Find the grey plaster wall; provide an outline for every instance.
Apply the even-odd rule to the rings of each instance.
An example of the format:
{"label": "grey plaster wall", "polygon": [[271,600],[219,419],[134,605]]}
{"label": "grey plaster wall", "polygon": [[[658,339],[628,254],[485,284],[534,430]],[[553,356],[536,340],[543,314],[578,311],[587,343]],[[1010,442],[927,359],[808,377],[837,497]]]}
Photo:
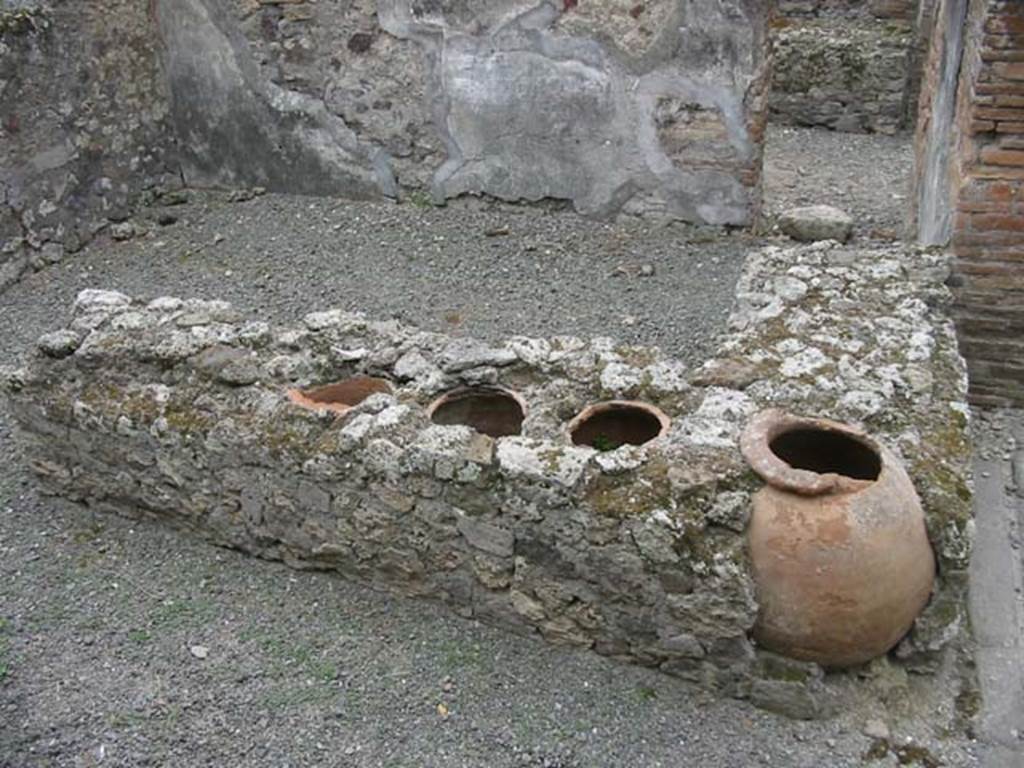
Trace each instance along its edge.
{"label": "grey plaster wall", "polygon": [[395,183],[384,151],[360,139],[342,119],[330,113],[321,101],[263,79],[247,42],[220,4],[211,0],[155,0],[155,26],[160,37],[164,72],[169,85],[172,122],[180,145],[184,180],[191,185],[233,187],[258,185],[277,190],[308,194],[343,194],[354,197],[395,194]]}
{"label": "grey plaster wall", "polygon": [[578,3],[513,0],[498,2],[385,0],[345,4],[220,2],[216,0],[157,0],[157,20],[172,97],[172,113],[183,145],[186,179],[199,183],[259,183],[280,191],[396,196],[403,190],[424,190],[438,202],[465,194],[484,194],[512,201],[569,200],[581,214],[605,215],[623,209],[715,224],[750,224],[756,213],[767,62],[767,5],[753,0],[660,0],[643,6],[611,0]]}
{"label": "grey plaster wall", "polygon": [[770,5],[759,0],[652,0],[641,5],[623,0],[355,0],[343,3],[301,0],[0,0],[0,289],[30,268],[58,261],[147,199],[175,186],[264,187],[273,191],[354,198],[418,196],[440,202],[469,193],[515,201],[568,200],[583,215],[607,216],[622,210],[718,225],[748,225],[757,218],[769,62],[766,30]]}

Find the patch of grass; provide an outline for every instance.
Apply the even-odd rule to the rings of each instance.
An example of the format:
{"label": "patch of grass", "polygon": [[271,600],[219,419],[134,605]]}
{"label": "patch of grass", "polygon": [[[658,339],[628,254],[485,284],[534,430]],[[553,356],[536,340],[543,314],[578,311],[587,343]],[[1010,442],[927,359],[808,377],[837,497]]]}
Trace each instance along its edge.
{"label": "patch of grass", "polygon": [[10,623],[7,619],[0,618],[0,684],[4,683],[8,676],[10,668],[9,659],[9,642],[7,636],[10,630]]}
{"label": "patch of grass", "polygon": [[31,622],[36,629],[45,630],[57,625],[68,623],[72,618],[67,602],[61,594],[58,599],[48,602],[40,603],[30,615]]}
{"label": "patch of grass", "polygon": [[652,688],[644,686],[639,686],[636,690],[636,694],[639,700],[644,703],[653,701],[653,700],[657,699],[658,695],[656,690]]}
{"label": "patch of grass", "polygon": [[886,759],[890,753],[895,756],[899,765],[904,766],[919,766],[923,768],[940,768],[944,764],[930,752],[927,748],[913,744],[897,745],[892,744],[888,739],[875,739],[863,756],[864,761],[877,761]]}
{"label": "patch of grass", "polygon": [[92,615],[76,623],[76,629],[80,632],[84,633],[93,632],[97,632],[103,630],[107,625],[104,617],[97,615]]}
{"label": "patch of grass", "polygon": [[151,634],[144,630],[135,629],[137,630],[130,630],[127,636],[130,641],[137,644],[144,644],[149,642],[152,638]]}
{"label": "patch of grass", "polygon": [[262,697],[262,704],[269,709],[283,709],[312,704],[323,704],[335,698],[338,692],[332,688],[322,685],[316,685],[297,689],[292,687],[284,688],[276,688]]}
{"label": "patch of grass", "polygon": [[437,648],[440,654],[440,662],[443,669],[448,672],[469,668],[482,668],[485,663],[485,656],[483,650],[479,644],[457,639],[441,641]]}
{"label": "patch of grass", "polygon": [[281,638],[254,630],[241,633],[240,638],[243,642],[254,642],[268,659],[271,674],[282,677],[293,677],[297,668],[306,678],[323,683],[329,683],[336,679],[339,673],[338,665],[331,659],[323,658],[321,650],[313,645],[297,642],[289,638]]}
{"label": "patch of grass", "polygon": [[83,528],[78,528],[71,536],[73,543],[80,545],[94,542],[106,532],[106,527],[98,522],[93,522]]}
{"label": "patch of grass", "polygon": [[20,35],[31,33],[37,33],[48,28],[51,22],[46,13],[43,9],[27,8],[16,9],[0,11],[0,37],[7,34]]}
{"label": "patch of grass", "polygon": [[620,446],[605,434],[599,434],[592,440],[592,447],[601,452],[608,452],[614,450]]}
{"label": "patch of grass", "polygon": [[122,711],[110,713],[107,718],[110,727],[117,729],[127,729],[141,725],[146,722],[146,717],[134,712]]}
{"label": "patch of grass", "polygon": [[406,197],[406,201],[413,206],[420,208],[429,208],[434,207],[433,200],[428,192],[421,190],[412,190]]}
{"label": "patch of grass", "polygon": [[169,630],[192,627],[207,623],[216,615],[216,606],[210,601],[201,599],[197,600],[186,599],[167,601],[159,605],[151,611],[149,618],[152,628]]}
{"label": "patch of grass", "polygon": [[317,660],[307,665],[307,669],[315,679],[319,680],[325,683],[333,682],[339,676],[339,669],[337,664],[329,660]]}

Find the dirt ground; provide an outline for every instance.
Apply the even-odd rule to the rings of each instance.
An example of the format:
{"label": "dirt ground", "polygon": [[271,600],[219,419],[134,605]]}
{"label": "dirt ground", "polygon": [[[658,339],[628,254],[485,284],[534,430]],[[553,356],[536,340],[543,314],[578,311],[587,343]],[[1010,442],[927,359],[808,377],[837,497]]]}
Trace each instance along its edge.
{"label": "dirt ground", "polygon": [[[952,712],[905,700],[882,712],[862,707],[826,722],[794,722],[724,699],[662,674],[516,636],[444,613],[428,603],[399,599],[323,574],[297,571],[210,546],[150,522],[105,517],[38,495],[0,412],[0,767],[50,766],[397,766],[594,768],[610,766],[895,766],[908,740],[919,765],[981,766],[970,727]],[[450,332],[499,337],[515,333],[608,335],[662,346],[692,363],[708,353],[724,323],[743,258],[760,239],[632,220],[610,224],[584,221],[569,213],[479,204],[438,209],[265,196],[239,204],[197,194],[189,204],[146,214],[137,222],[152,231],[127,243],[99,244],[16,285],[0,298],[0,360],[10,361],[42,332],[62,322],[81,287],[106,287],[148,297],[170,294],[225,298],[266,319],[290,322],[315,309],[338,305]],[[896,230],[911,157],[908,137],[856,137],[859,150],[832,134],[784,129],[773,133],[767,161],[767,211],[802,202],[848,203],[862,238]],[[889,723],[893,749],[882,748],[862,731],[872,718]],[[848,165],[814,161],[832,151]]]}

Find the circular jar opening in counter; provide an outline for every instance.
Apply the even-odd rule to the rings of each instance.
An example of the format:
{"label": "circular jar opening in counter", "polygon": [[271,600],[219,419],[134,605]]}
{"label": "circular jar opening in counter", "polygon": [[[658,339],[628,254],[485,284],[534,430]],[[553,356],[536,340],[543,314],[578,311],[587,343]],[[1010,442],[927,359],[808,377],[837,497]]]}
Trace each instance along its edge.
{"label": "circular jar opening in counter", "polygon": [[287,394],[292,403],[309,410],[335,412],[342,415],[372,395],[379,393],[391,394],[392,390],[391,384],[386,379],[362,376],[358,376],[318,387],[301,390],[295,389],[288,390]]}
{"label": "circular jar opening in counter", "polygon": [[429,415],[433,423],[440,425],[465,425],[481,433],[495,438],[520,434],[526,411],[525,404],[517,394],[500,388],[477,387],[454,390],[441,396],[429,407]]}
{"label": "circular jar opening in counter", "polygon": [[835,474],[858,480],[873,481],[878,479],[882,469],[882,460],[877,451],[854,436],[837,431],[815,428],[811,426],[799,426],[776,435],[768,444],[772,453],[792,468],[823,474]]}
{"label": "circular jar opening in counter", "polygon": [[606,401],[588,406],[570,422],[568,429],[572,442],[577,445],[589,446],[601,451],[613,450],[623,445],[642,445],[664,434],[670,426],[670,420],[660,409],[645,403],[633,401]]}

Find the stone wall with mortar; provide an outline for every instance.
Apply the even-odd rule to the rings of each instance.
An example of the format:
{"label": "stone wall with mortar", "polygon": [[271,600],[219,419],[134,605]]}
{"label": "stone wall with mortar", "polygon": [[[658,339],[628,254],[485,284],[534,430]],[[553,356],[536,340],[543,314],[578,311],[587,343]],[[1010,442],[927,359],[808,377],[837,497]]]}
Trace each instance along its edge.
{"label": "stone wall with mortar", "polygon": [[194,184],[259,185],[275,190],[360,196],[422,194],[438,202],[462,195],[487,195],[512,201],[564,200],[586,215],[607,215],[623,209],[712,224],[749,225],[757,213],[768,66],[767,22],[771,5],[753,0],[655,0],[644,4],[619,0],[503,0],[494,3],[469,0],[361,0],[353,3],[261,2],[254,0],[157,0],[155,6],[170,87],[173,120],[183,141],[185,179]]}
{"label": "stone wall with mortar", "polygon": [[625,211],[717,225],[751,225],[757,218],[769,67],[767,27],[771,6],[758,0],[585,0],[499,0],[360,0],[343,4],[303,0],[0,0],[0,289],[28,268],[59,260],[112,222],[120,221],[144,191],[153,196],[180,183],[355,198],[416,196],[439,203],[464,195],[486,195],[510,201],[566,200],[581,214],[603,216]]}
{"label": "stone wall with mortar", "polygon": [[773,31],[775,49],[773,82],[770,100],[771,120],[790,125],[823,126],[837,131],[893,133],[908,127],[908,103],[916,99],[914,71],[917,58],[916,38],[913,24],[877,20],[871,16],[826,16],[806,18],[783,18]]}
{"label": "stone wall with mortar", "polygon": [[[738,305],[717,356],[693,372],[652,350],[597,340],[513,338],[500,345],[447,337],[339,311],[316,312],[292,329],[249,320],[227,303],[166,298],[139,301],[111,291],[84,291],[66,328],[43,337],[23,368],[6,368],[0,378],[28,460],[47,490],[104,511],[155,517],[218,543],[304,568],[327,569],[401,593],[436,599],[469,616],[659,669],[798,718],[824,716],[853,688],[871,690],[855,673],[826,674],[817,665],[781,659],[755,646],[748,634],[759,610],[744,537],[752,494],[761,484],[738,452],[737,437],[748,419],[765,406],[861,424],[901,456],[921,495],[940,573],[931,603],[888,661],[910,671],[939,675],[965,632],[963,582],[972,541],[964,371],[948,316],[947,263],[943,255],[901,248],[866,252],[827,242],[793,249],[769,248],[750,256],[739,285]],[[588,404],[609,398],[644,399],[672,418],[666,434],[646,444],[602,451],[571,443],[565,425]],[[463,426],[432,423],[427,406],[440,392],[481,383],[514,389],[527,405],[521,434],[494,439]],[[374,395],[341,418],[301,409],[286,397],[287,388],[324,384],[357,374],[387,378],[394,393]]]}
{"label": "stone wall with mortar", "polygon": [[67,252],[75,252],[110,221],[125,218],[141,193],[180,184],[175,164],[169,157],[166,90],[156,55],[158,44],[144,1],[136,0],[96,0],[44,3],[39,0],[0,0],[0,291],[27,269],[61,260]]}
{"label": "stone wall with mortar", "polygon": [[957,257],[953,280],[957,288],[957,318],[962,348],[969,364],[972,397],[978,404],[1003,405],[1024,403],[1024,200],[1024,5],[996,0],[946,0],[936,34],[935,55],[922,108],[922,128],[918,137],[918,233],[923,242],[950,243]]}
{"label": "stone wall with mortar", "polygon": [[873,18],[896,19],[909,22],[916,18],[918,7],[922,0],[778,0],[778,11],[784,17],[792,18],[807,17],[820,17]]}

